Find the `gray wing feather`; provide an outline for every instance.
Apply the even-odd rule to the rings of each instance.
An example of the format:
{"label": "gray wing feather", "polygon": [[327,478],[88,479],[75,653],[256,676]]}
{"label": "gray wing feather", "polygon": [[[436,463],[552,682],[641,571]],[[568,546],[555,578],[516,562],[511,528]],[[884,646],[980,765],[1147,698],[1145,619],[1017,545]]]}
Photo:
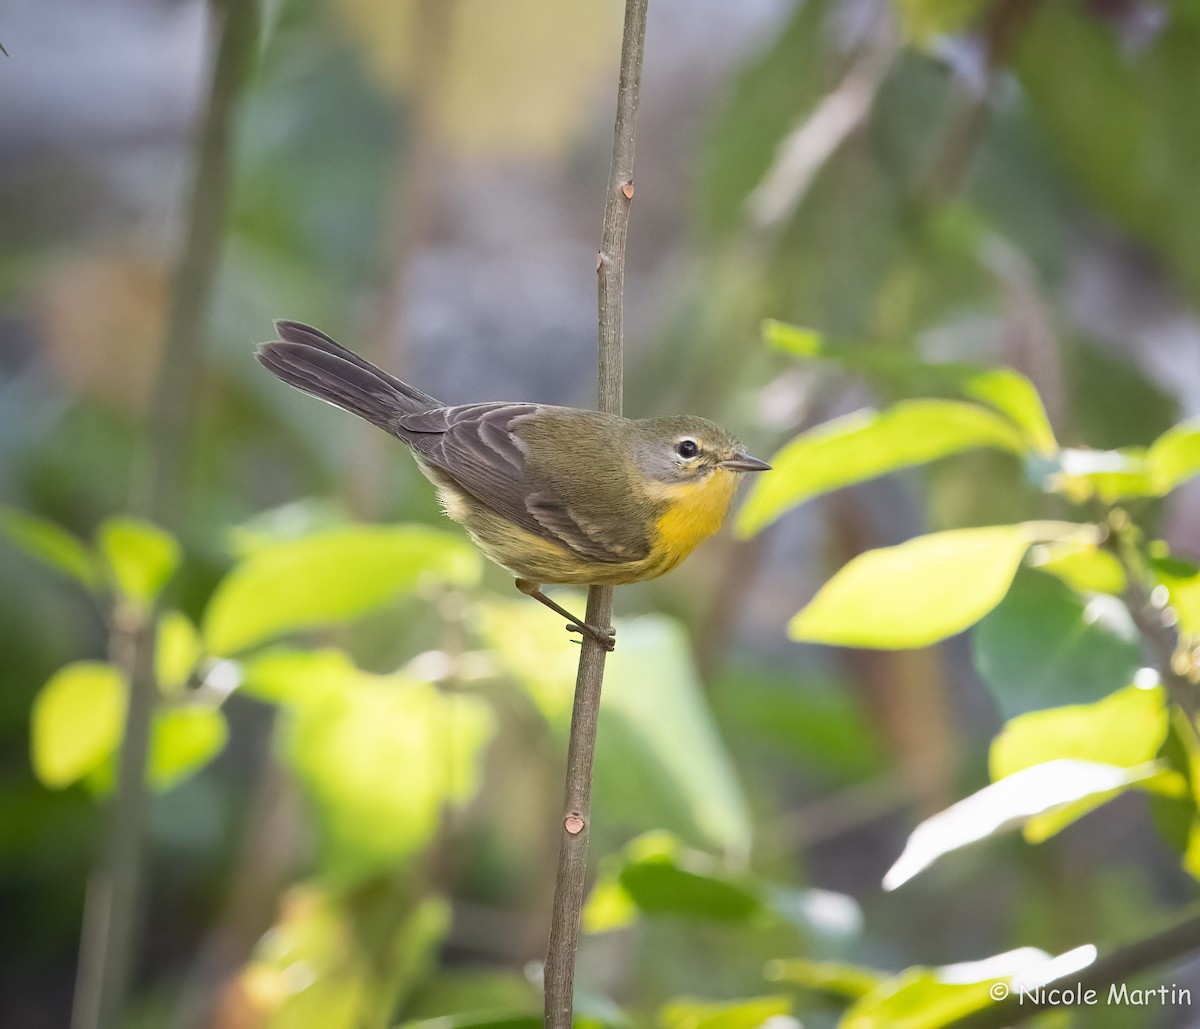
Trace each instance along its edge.
{"label": "gray wing feather", "polygon": [[463,490],[501,516],[537,535],[557,542],[588,561],[619,563],[641,559],[649,551],[644,542],[612,538],[603,528],[580,514],[567,497],[545,482],[530,483],[527,465],[528,447],[519,434],[521,425],[546,410],[539,405],[523,403],[495,403],[442,407],[397,417],[392,429],[426,461],[454,481]]}

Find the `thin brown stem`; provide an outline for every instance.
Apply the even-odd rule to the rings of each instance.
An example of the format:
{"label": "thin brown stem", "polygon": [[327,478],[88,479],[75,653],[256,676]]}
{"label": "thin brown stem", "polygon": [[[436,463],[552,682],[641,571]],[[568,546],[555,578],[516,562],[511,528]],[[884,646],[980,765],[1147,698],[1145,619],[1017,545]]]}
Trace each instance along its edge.
{"label": "thin brown stem", "polygon": [[[201,355],[206,334],[206,313],[215,279],[232,176],[233,119],[258,43],[258,0],[213,0],[213,11],[220,30],[206,108],[196,144],[195,177],[188,209],[187,234],[175,272],[166,339],[149,415],[147,468],[134,508],[146,518],[169,527],[176,522],[181,509]],[[72,1029],[106,1029],[120,1022],[132,966],[140,894],[146,758],[157,692],[153,671],[154,620],[151,612],[139,612],[136,621],[119,612],[114,621],[113,660],[128,675],[130,690],[106,852],[88,884],[72,1018]]]}
{"label": "thin brown stem", "polygon": [[[587,634],[581,645],[568,751],[563,822],[545,974],[545,1025],[554,1029],[569,1029],[572,1023],[575,960],[586,877],[592,771],[600,700],[607,650]],[[603,411],[619,415],[622,410],[623,375],[623,293],[626,238],[630,206],[634,193],[633,174],[636,122],[645,36],[648,0],[626,0],[614,136],[600,251],[598,255],[598,407]],[[608,627],[612,621],[613,587],[590,588],[585,621],[592,626]]]}

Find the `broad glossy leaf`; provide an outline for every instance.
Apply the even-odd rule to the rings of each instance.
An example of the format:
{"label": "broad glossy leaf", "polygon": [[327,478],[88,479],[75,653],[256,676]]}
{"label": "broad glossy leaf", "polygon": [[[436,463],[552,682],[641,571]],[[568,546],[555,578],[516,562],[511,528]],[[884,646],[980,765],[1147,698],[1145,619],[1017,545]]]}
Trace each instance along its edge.
{"label": "broad glossy leaf", "polygon": [[468,585],[476,581],[481,571],[479,554],[460,536],[419,526],[386,527],[361,525],[329,531],[259,550],[237,565],[219,584],[205,614],[203,633],[210,652],[227,656],[283,634],[326,625],[343,623],[382,607],[401,594],[414,590],[424,580]]}
{"label": "broad glossy leaf", "polygon": [[[1060,759],[1084,761],[1140,771],[1135,782],[1146,788],[1168,788],[1173,784],[1162,778],[1149,778],[1140,774],[1156,757],[1168,732],[1168,715],[1161,686],[1147,687],[1128,686],[1097,702],[1030,712],[1010,720],[992,743],[989,759],[992,781],[1000,781],[1026,769]],[[1029,819],[1023,828],[1026,839],[1032,843],[1040,842],[1115,796],[1116,792],[1092,794],[1055,811]]]}
{"label": "broad glossy leaf", "polygon": [[800,1025],[791,1017],[792,1003],[787,996],[764,996],[753,998],[718,1002],[687,998],[676,999],[663,1006],[658,1013],[658,1020],[665,1029],[759,1029],[773,1019],[782,1019],[781,1024]]}
{"label": "broad glossy leaf", "polygon": [[1156,492],[1163,496],[1188,479],[1200,473],[1200,422],[1195,420],[1176,425],[1157,439],[1146,452],[1146,461]]}
{"label": "broad glossy leaf", "polygon": [[89,589],[97,589],[100,579],[94,556],[82,541],[53,522],[10,507],[0,506],[0,532],[27,554],[58,572],[73,578]]}
{"label": "broad glossy leaf", "polygon": [[888,473],[979,447],[997,448],[1021,455],[1028,448],[1012,422],[980,405],[948,400],[915,400],[902,402],[883,412],[865,411],[834,420],[797,437],[770,459],[774,470],[756,480],[737,519],[736,532],[743,537],[752,535],[804,500]]}
{"label": "broad glossy leaf", "polygon": [[244,694],[269,702],[286,705],[301,704],[338,690],[359,678],[359,671],[346,653],[336,649],[298,650],[282,647],[273,647],[253,655],[241,665],[243,678],[241,689]]}
{"label": "broad glossy leaf", "polygon": [[1001,779],[920,823],[912,832],[901,855],[884,877],[883,885],[886,890],[897,888],[944,855],[1003,831],[1022,826],[1034,817],[1097,795],[1108,795],[1159,775],[1159,769],[1152,765],[1129,768],[1086,761],[1060,759],[1030,767]]}
{"label": "broad glossy leaf", "polygon": [[1085,599],[1054,577],[1025,569],[1019,571],[1001,603],[981,620],[970,638],[975,668],[991,689],[1003,716],[1010,718],[1023,712],[1072,702],[1097,700],[1129,685],[1142,662],[1141,641],[1125,606],[1113,596],[1101,595]]}
{"label": "broad glossy leaf", "polygon": [[96,536],[97,548],[107,567],[118,592],[130,602],[143,607],[151,605],[177,569],[181,556],[180,546],[172,535],[152,523],[129,517],[121,516],[107,519],[99,526]]}
{"label": "broad glossy leaf", "polygon": [[190,620],[178,610],[164,611],[158,622],[155,657],[155,674],[160,689],[166,693],[176,693],[185,686],[193,670],[203,655],[203,644],[197,630]]}
{"label": "broad glossy leaf", "polygon": [[928,645],[967,629],[994,608],[1002,600],[1031,541],[1029,529],[1024,524],[949,531],[916,538],[907,543],[862,554],[843,567],[789,623],[789,635],[795,640],[870,648],[903,649]]}
{"label": "broad glossy leaf", "polygon": [[228,726],[223,712],[218,708],[195,704],[176,708],[168,708],[157,713],[153,724],[147,763],[147,781],[156,791],[165,792],[201,769],[221,752],[228,738]]}
{"label": "broad glossy leaf", "polygon": [[121,741],[128,690],[125,679],[114,665],[100,662],[79,662],[65,666],[54,674],[35,698],[32,711],[32,760],[35,773],[43,784],[52,788],[62,788],[80,779],[113,753]]}
{"label": "broad glossy leaf", "polygon": [[967,395],[1004,413],[1021,429],[1032,448],[1043,456],[1053,455],[1059,448],[1041,398],[1033,384],[1028,378],[1008,368],[985,369],[963,378],[963,390]]}

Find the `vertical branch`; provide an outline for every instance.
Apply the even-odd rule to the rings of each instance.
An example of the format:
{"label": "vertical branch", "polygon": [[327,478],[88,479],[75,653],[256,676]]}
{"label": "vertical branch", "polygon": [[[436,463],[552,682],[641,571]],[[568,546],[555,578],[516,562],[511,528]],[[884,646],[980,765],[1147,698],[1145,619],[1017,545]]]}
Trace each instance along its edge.
{"label": "vertical branch", "polygon": [[[582,634],[567,761],[563,825],[545,973],[545,1026],[566,1029],[572,1025],[574,970],[586,876],[592,770],[606,651],[587,634]],[[636,120],[645,36],[648,0],[626,0],[613,146],[604,217],[601,248],[598,255],[598,405],[601,411],[620,415],[622,408],[623,370],[622,306],[627,226],[634,191],[633,178]],[[592,586],[589,592],[585,621],[598,626],[610,625],[614,588]]]}
{"label": "vertical branch", "polygon": [[[216,273],[232,175],[232,117],[249,72],[258,41],[258,0],[213,0],[212,7],[221,27],[206,108],[197,141],[195,175],[188,210],[187,234],[174,276],[167,332],[149,415],[147,465],[134,508],[150,520],[171,526],[179,516],[206,324],[205,317]],[[141,882],[141,854],[145,807],[145,768],[157,689],[153,673],[154,625],[153,614],[116,611],[111,658],[127,675],[130,689],[107,847],[102,862],[90,877],[84,911],[71,1029],[106,1029],[119,1023],[130,977]]]}

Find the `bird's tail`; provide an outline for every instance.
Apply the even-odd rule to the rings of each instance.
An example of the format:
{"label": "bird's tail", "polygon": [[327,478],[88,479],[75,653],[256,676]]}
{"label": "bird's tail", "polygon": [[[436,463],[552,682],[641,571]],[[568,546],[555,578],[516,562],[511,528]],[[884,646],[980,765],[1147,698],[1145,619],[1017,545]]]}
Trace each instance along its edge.
{"label": "bird's tail", "polygon": [[387,431],[394,432],[396,417],[443,406],[439,401],[378,368],[318,330],[301,323],[281,320],[274,323],[280,340],[259,344],[256,351],[258,361],[281,380],[307,393],[357,415]]}

